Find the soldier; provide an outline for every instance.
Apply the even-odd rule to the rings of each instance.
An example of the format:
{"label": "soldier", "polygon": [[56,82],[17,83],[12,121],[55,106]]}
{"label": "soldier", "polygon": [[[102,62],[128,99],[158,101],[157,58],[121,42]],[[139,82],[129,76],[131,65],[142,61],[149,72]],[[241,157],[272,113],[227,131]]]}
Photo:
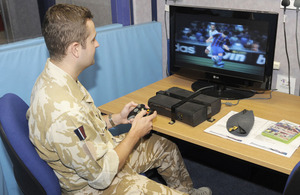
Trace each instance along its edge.
{"label": "soldier", "polygon": [[[152,130],[152,121],[157,115],[156,111],[151,115],[143,117],[147,111],[142,111],[133,119],[127,120],[128,113],[138,104],[131,102],[126,104],[120,113],[103,116],[100,111],[94,104],[92,97],[79,81],[78,76],[85,69],[93,64],[95,51],[99,44],[95,38],[96,34],[91,12],[86,8],[74,5],[58,4],[50,8],[46,13],[42,31],[50,56],[46,63],[44,70],[38,78],[32,90],[31,101],[27,116],[29,122],[30,138],[41,158],[45,160],[53,169],[59,180],[63,194],[182,194],[186,193],[193,194],[211,194],[210,188],[204,187],[195,190],[189,175],[186,169],[179,151],[176,145],[163,137],[153,134],[147,139],[142,138]],[[139,174],[155,167],[165,180],[168,187],[151,180]],[[112,136],[108,129],[116,125],[132,123],[131,128],[127,134],[119,137]]]}

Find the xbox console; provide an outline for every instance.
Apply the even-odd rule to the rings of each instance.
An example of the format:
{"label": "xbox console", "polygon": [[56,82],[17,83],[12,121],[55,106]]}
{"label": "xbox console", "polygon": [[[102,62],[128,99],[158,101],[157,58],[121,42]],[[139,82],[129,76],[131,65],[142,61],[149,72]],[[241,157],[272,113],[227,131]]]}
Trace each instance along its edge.
{"label": "xbox console", "polygon": [[151,97],[148,101],[148,106],[152,109],[156,110],[158,114],[169,117],[174,121],[176,120],[185,123],[194,127],[208,119],[209,119],[220,111],[221,107],[221,99],[219,98],[209,96],[202,94],[198,92],[194,92],[183,89],[177,87],[173,87],[169,89],[164,91],[158,91],[155,96]]}

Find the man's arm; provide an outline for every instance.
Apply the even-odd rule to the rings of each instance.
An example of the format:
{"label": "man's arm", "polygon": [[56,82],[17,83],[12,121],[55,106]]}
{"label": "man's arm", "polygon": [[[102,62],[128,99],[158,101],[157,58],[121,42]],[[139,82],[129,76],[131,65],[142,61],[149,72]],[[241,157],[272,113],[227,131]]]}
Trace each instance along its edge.
{"label": "man's arm", "polygon": [[135,102],[131,102],[127,104],[126,104],[120,113],[114,114],[111,115],[111,118],[112,122],[109,121],[109,115],[104,116],[104,119],[107,125],[108,129],[112,127],[113,127],[112,123],[115,125],[132,123],[132,126],[130,130],[122,142],[120,142],[118,146],[114,149],[116,152],[119,158],[119,166],[118,170],[120,171],[121,169],[124,165],[129,155],[132,151],[138,141],[152,130],[152,120],[157,116],[157,112],[156,111],[152,114],[148,116],[144,117],[145,113],[146,115],[146,110],[141,111],[139,114],[137,114],[135,118],[129,120],[127,119],[128,115],[138,104],[134,103]]}
{"label": "man's arm", "polygon": [[129,155],[132,151],[136,144],[140,139],[141,138],[147,134],[152,130],[152,120],[157,116],[157,112],[156,111],[152,114],[148,116],[144,117],[146,113],[145,109],[138,114],[136,116],[132,124],[132,127],[125,138],[115,149],[115,150],[119,157],[119,168],[118,170],[120,171],[124,165]]}
{"label": "man's arm", "polygon": [[213,36],[211,36],[205,41],[208,43],[213,41],[211,41],[213,38]]}
{"label": "man's arm", "polygon": [[230,51],[230,49],[227,45],[223,45],[223,47],[226,49],[224,50]]}
{"label": "man's arm", "polygon": [[126,104],[120,113],[114,114],[111,115],[111,118],[112,122],[110,122],[109,119],[109,115],[102,116],[105,121],[108,129],[112,128],[113,127],[112,123],[116,126],[116,125],[123,124],[128,124],[133,122],[133,120],[127,120],[127,117],[128,115],[138,104],[134,102],[129,102],[131,103]]}

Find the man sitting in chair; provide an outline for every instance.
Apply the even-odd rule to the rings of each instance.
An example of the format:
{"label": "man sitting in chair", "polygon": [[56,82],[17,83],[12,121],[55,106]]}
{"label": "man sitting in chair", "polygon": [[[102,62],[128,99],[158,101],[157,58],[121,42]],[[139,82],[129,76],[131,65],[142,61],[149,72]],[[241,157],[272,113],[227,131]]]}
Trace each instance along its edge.
{"label": "man sitting in chair", "polygon": [[[151,115],[143,117],[147,111],[141,111],[134,119],[128,120],[127,117],[129,113],[137,104],[133,102],[126,104],[120,113],[103,116],[100,111],[95,105],[91,96],[78,80],[79,74],[94,63],[95,49],[100,46],[96,39],[96,33],[91,12],[86,8],[74,5],[58,4],[50,8],[46,13],[42,31],[50,56],[43,71],[36,81],[32,91],[30,108],[27,112],[27,117],[29,121],[30,139],[35,146],[41,158],[45,160],[53,169],[59,180],[63,194],[187,194],[211,194],[211,190],[206,187],[194,189],[191,179],[186,169],[180,153],[176,145],[163,137],[153,134],[147,139],[143,138],[152,130],[152,121],[157,115],[156,111]],[[168,186],[162,185],[139,174],[155,167],[166,182]],[[108,129],[116,125],[132,123],[130,131],[123,136],[117,137],[112,136]]]}

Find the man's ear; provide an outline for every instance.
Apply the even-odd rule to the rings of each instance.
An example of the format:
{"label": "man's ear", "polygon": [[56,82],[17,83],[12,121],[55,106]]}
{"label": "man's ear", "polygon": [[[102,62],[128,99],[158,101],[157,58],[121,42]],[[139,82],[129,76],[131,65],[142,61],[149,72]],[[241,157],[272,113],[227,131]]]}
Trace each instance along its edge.
{"label": "man's ear", "polygon": [[69,53],[73,55],[74,57],[79,58],[80,48],[80,44],[77,42],[73,42],[73,44],[72,42],[68,48],[69,52]]}

